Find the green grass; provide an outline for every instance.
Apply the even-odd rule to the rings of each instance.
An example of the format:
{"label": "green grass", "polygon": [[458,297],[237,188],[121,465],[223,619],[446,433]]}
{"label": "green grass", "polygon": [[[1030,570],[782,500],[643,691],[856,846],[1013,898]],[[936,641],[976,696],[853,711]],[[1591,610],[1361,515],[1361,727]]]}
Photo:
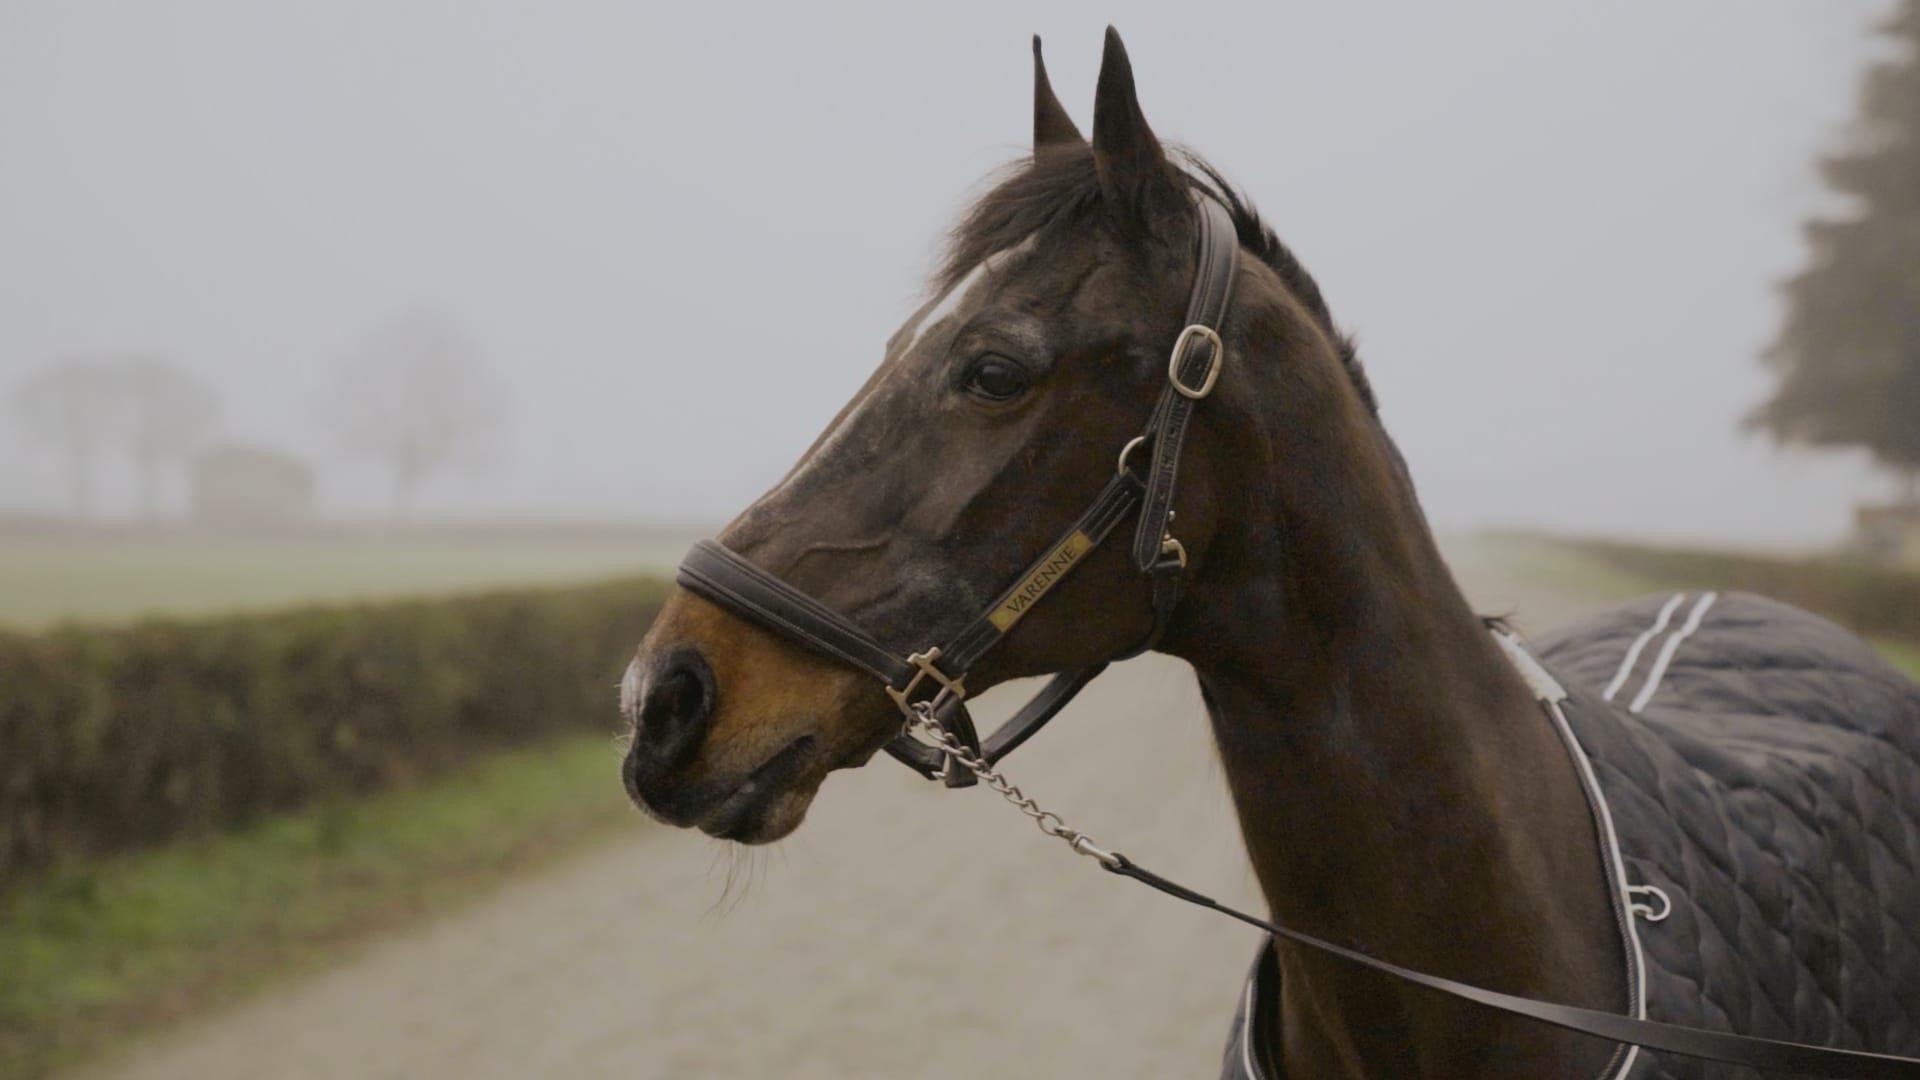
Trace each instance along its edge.
{"label": "green grass", "polygon": [[685,545],[667,537],[547,539],[423,536],[382,538],[236,539],[173,537],[139,540],[0,538],[0,625],[36,630],[62,620],[119,621],[150,615],[180,616],[264,610],[306,603],[433,596],[491,588],[574,583],[660,570],[676,563]]}
{"label": "green grass", "polygon": [[67,865],[17,885],[0,898],[0,1075],[36,1075],[102,1049],[129,1032],[184,1015],[278,977],[312,967],[348,943],[450,906],[531,863],[543,862],[634,819],[617,783],[617,754],[607,737],[574,736],[542,748],[506,752],[419,786],[264,820],[238,830],[163,849]]}
{"label": "green grass", "polygon": [[1902,642],[1880,639],[1873,642],[1876,646],[1891,662],[1917,681],[1920,681],[1920,645]]}

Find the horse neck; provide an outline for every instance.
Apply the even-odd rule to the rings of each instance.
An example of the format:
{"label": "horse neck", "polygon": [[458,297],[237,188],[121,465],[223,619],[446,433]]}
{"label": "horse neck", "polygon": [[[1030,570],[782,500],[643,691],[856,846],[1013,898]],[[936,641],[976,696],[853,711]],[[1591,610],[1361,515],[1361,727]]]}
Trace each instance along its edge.
{"label": "horse neck", "polygon": [[[1507,991],[1619,1009],[1625,994],[1617,935],[1586,799],[1560,738],[1460,592],[1438,551],[1396,451],[1356,403],[1349,436],[1262,447],[1257,455],[1271,489],[1235,510],[1240,529],[1216,540],[1206,564],[1222,571],[1196,582],[1171,647],[1197,669],[1254,870],[1277,919],[1413,967]],[[1457,1052],[1470,1031],[1498,1032],[1483,1016],[1452,1017],[1431,999],[1283,949],[1289,1029],[1306,1028],[1352,1070],[1438,1060],[1434,1039]],[[1498,1054],[1558,1052],[1515,1043]]]}

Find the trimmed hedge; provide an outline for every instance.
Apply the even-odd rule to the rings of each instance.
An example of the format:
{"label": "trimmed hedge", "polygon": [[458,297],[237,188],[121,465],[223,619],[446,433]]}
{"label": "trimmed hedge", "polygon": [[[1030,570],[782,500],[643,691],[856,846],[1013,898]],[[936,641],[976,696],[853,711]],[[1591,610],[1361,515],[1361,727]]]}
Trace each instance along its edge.
{"label": "trimmed hedge", "polygon": [[478,752],[565,731],[617,730],[613,686],[666,591],[660,581],[640,580],[585,587],[302,610],[261,616],[149,621],[126,627],[66,627],[43,634],[0,633],[0,881],[65,855],[153,844],[325,797],[364,791],[433,772]]}
{"label": "trimmed hedge", "polygon": [[1800,561],[1682,549],[1670,549],[1604,541],[1558,541],[1615,569],[1662,584],[1755,592],[1820,613],[1860,633],[1920,643],[1920,574],[1836,560]]}

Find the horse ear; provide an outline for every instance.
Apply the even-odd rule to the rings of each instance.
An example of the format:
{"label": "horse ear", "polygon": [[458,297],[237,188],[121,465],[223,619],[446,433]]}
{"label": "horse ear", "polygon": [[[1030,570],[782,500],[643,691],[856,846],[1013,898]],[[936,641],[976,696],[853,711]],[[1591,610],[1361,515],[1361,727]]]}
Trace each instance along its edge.
{"label": "horse ear", "polygon": [[1095,101],[1093,152],[1102,192],[1109,206],[1133,222],[1145,222],[1170,207],[1180,206],[1181,184],[1139,106],[1130,62],[1119,34],[1111,26],[1106,30],[1105,47]]}
{"label": "horse ear", "polygon": [[1034,104],[1033,137],[1035,152],[1049,147],[1079,145],[1084,144],[1084,137],[1059,101],[1050,83],[1042,55],[1041,38],[1036,33],[1032,40],[1034,67]]}

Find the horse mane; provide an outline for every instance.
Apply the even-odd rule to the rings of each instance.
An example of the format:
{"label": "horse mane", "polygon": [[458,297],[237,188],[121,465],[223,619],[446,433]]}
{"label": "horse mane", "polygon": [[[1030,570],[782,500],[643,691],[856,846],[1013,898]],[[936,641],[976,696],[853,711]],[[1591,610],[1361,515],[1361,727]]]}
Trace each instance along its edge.
{"label": "horse mane", "polygon": [[[1101,192],[1091,148],[1082,145],[1054,148],[1014,163],[998,182],[969,208],[952,231],[934,282],[941,292],[952,288],[989,255],[1016,245],[1041,230],[1092,212],[1100,204]],[[1217,198],[1229,211],[1240,244],[1270,268],[1334,343],[1347,376],[1371,414],[1378,414],[1377,398],[1357,354],[1353,339],[1338,329],[1316,280],[1261,216],[1244,193],[1232,186],[1214,166],[1192,152],[1180,151],[1175,167],[1188,184]]]}

